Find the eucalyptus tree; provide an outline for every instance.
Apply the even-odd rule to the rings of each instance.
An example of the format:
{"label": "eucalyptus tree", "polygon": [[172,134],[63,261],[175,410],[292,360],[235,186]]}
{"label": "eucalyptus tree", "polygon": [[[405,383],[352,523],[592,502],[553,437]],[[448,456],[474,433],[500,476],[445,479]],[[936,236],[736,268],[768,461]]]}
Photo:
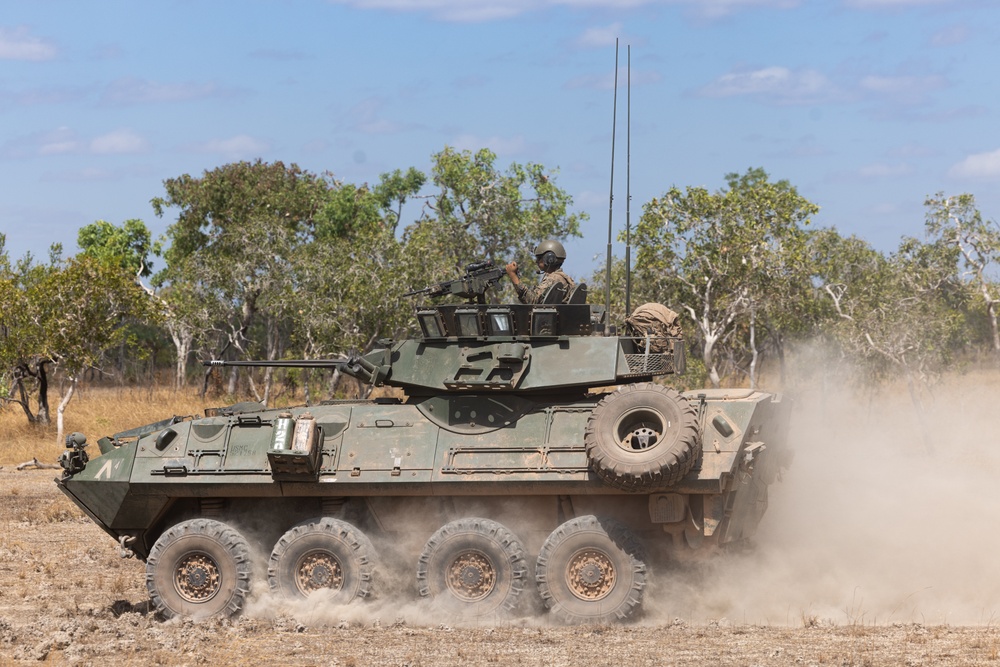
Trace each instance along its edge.
{"label": "eucalyptus tree", "polygon": [[817,270],[817,285],[832,305],[835,316],[829,323],[830,331],[848,355],[856,360],[867,381],[874,385],[900,375],[906,382],[918,419],[922,419],[923,409],[918,390],[945,369],[953,353],[962,346],[964,331],[963,312],[967,295],[957,275],[957,254],[953,246],[940,241],[925,244],[905,236],[895,252],[886,256],[857,237],[842,237],[834,230],[826,230],[816,238],[814,246]]}
{"label": "eucalyptus tree", "polygon": [[45,344],[45,331],[40,313],[45,302],[39,287],[50,268],[34,262],[30,255],[12,263],[6,251],[4,234],[0,234],[0,377],[3,383],[0,387],[0,403],[20,406],[30,424],[48,424],[50,420],[48,393],[50,359],[44,354]]}
{"label": "eucalyptus tree", "polygon": [[1000,230],[995,221],[984,220],[976,205],[974,196],[969,194],[947,197],[940,193],[926,199],[926,230],[930,237],[956,249],[960,254],[962,267],[967,280],[981,299],[986,311],[991,333],[991,343],[994,354],[1000,354],[1000,329],[998,325],[998,305],[1000,301],[1000,284],[996,283],[995,275],[1000,259]]}
{"label": "eucalyptus tree", "polygon": [[38,287],[45,296],[46,302],[40,321],[45,333],[43,337],[45,344],[39,351],[66,375],[68,384],[57,410],[57,443],[62,441],[64,413],[84,370],[99,367],[102,357],[108,350],[134,342],[134,324],[147,322],[156,323],[159,319],[154,305],[129,271],[115,264],[84,255],[70,259],[46,276]]}
{"label": "eucalyptus tree", "polygon": [[151,274],[152,268],[150,257],[154,250],[150,232],[144,222],[138,219],[128,219],[118,226],[104,220],[99,220],[83,227],[78,232],[77,242],[83,254],[119,266],[124,270],[138,277],[146,277]]}
{"label": "eucalyptus tree", "polygon": [[[764,170],[755,167],[744,174],[726,174],[726,187],[713,193],[702,187],[673,188],[645,205],[633,239],[638,246],[634,284],[643,284],[653,299],[667,302],[682,310],[695,330],[709,381],[716,387],[721,383],[717,346],[726,343],[748,350],[750,383],[756,384],[759,322],[763,324],[774,345],[781,353],[785,334],[797,326],[797,318],[787,314],[805,304],[810,286],[806,258],[806,227],[819,208],[801,196],[787,180],[771,182]],[[742,318],[747,338],[737,341],[734,335]]]}
{"label": "eucalyptus tree", "polygon": [[530,266],[531,251],[538,243],[546,238],[561,239],[579,235],[580,223],[587,219],[586,214],[569,212],[573,201],[568,193],[556,185],[556,174],[535,163],[511,163],[504,171],[496,166],[496,155],[485,147],[475,153],[447,148],[433,156],[432,181],[439,191],[428,198],[423,217],[405,232],[406,242],[417,244],[428,261],[428,279],[450,278],[472,261],[488,260],[500,265],[514,258]]}
{"label": "eucalyptus tree", "polygon": [[[1,398],[5,402],[20,405],[30,423],[49,424],[51,419],[48,398],[50,376],[60,370],[68,383],[57,411],[57,438],[61,440],[64,414],[83,372],[92,368],[100,368],[102,359],[108,350],[129,342],[136,322],[156,322],[156,315],[147,296],[137,283],[133,274],[116,262],[102,260],[86,253],[63,261],[54,251],[48,264],[36,264],[29,256],[11,266],[0,242],[0,366],[12,385]],[[31,410],[31,393],[36,395],[37,413]]]}
{"label": "eucalyptus tree", "polygon": [[[410,169],[407,178],[401,178],[399,171],[384,175],[374,188],[337,183],[317,217],[316,234],[295,257],[293,264],[294,282],[280,298],[291,313],[294,324],[290,333],[290,343],[302,358],[341,358],[370,351],[380,338],[398,336],[405,330],[412,313],[411,303],[402,296],[426,269],[428,259],[419,252],[407,252],[407,247],[395,233],[405,200],[416,195],[423,182],[420,172]],[[335,387],[341,375],[334,369],[331,384]],[[310,372],[306,371],[304,386],[308,393]]]}
{"label": "eucalyptus tree", "polygon": [[[231,163],[204,173],[199,179],[186,175],[164,181],[166,196],[153,198],[154,212],[161,217],[168,208],[178,209],[178,219],[168,227],[167,236],[170,244],[164,255],[168,266],[158,278],[161,284],[192,283],[223,310],[217,331],[221,336],[212,355],[217,358],[233,353],[244,356],[250,351],[248,333],[261,315],[261,305],[267,303],[271,308],[263,313],[273,327],[274,307],[280,302],[268,297],[284,292],[292,278],[293,257],[313,235],[316,215],[326,202],[332,185],[328,179],[281,162],[267,163],[258,161]],[[277,353],[276,340],[269,336],[264,346],[266,358],[273,359]],[[236,373],[230,376],[229,393],[235,393]],[[202,393],[206,392],[209,377],[206,373]]]}

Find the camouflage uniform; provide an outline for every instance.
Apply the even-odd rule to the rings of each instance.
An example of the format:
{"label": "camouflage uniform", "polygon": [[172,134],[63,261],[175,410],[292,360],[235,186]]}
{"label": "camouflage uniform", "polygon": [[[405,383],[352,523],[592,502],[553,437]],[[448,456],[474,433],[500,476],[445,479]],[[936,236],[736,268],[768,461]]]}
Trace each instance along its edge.
{"label": "camouflage uniform", "polygon": [[519,283],[516,287],[517,296],[520,302],[524,304],[535,304],[539,303],[546,292],[552,285],[557,284],[563,285],[565,292],[562,302],[566,302],[574,284],[571,278],[561,270],[559,269],[545,275],[536,287],[532,288],[528,287],[523,283]]}

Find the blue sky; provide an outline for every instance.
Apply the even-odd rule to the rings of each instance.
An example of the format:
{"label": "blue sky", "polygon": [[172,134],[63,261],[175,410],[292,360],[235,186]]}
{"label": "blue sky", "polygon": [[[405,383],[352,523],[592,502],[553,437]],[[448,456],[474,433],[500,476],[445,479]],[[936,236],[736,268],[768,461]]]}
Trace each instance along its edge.
{"label": "blue sky", "polygon": [[[536,162],[558,171],[557,182],[591,218],[583,239],[570,243],[569,273],[587,275],[607,244],[615,37],[621,43],[614,218],[616,231],[625,227],[625,46],[631,45],[631,222],[638,221],[643,204],[674,185],[720,188],[725,174],[762,166],[774,179],[787,179],[822,209],[814,222],[861,236],[885,251],[895,248],[902,235],[922,236],[926,195],[971,192],[986,218],[1000,218],[1000,5],[997,0],[295,0],[96,2],[0,0],[0,226],[12,258],[30,252],[43,259],[54,240],[75,253],[77,229],[96,220],[143,219],[157,235],[173,220],[155,218],[148,200],[163,193],[162,181],[244,159],[281,160],[352,183],[375,182],[383,171],[414,166],[428,171],[431,156],[445,147],[493,149],[502,164]],[[419,213],[417,201],[403,215]]]}

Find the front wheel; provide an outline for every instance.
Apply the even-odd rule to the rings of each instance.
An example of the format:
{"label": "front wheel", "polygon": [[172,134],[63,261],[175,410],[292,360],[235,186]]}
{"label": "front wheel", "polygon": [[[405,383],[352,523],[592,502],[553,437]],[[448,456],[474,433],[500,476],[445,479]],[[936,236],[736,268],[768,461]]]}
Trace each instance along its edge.
{"label": "front wheel", "polygon": [[317,591],[326,591],[335,603],[347,603],[357,598],[367,598],[372,594],[377,555],[369,538],[357,528],[344,521],[328,517],[323,517],[304,522],[290,529],[279,539],[270,556],[268,568],[268,581],[271,589],[285,597],[303,599]]}
{"label": "front wheel", "polygon": [[527,579],[527,568],[522,544],[511,532],[498,522],[481,518],[467,518],[454,521],[440,528],[428,541],[418,560],[417,571],[418,590],[421,596],[431,597],[446,610],[477,616],[501,614],[511,611],[515,606]]}
{"label": "front wheel", "polygon": [[631,531],[617,521],[588,515],[567,521],[550,534],[543,545],[537,560],[536,577],[540,595],[552,614],[566,623],[607,623],[628,619],[641,608],[646,579],[645,557],[641,546]]}
{"label": "front wheel", "polygon": [[249,546],[246,540],[238,531],[224,523],[208,519],[194,519],[177,524],[163,533],[153,546],[146,563],[146,583],[154,608],[167,618],[178,616],[201,618],[219,615],[232,616],[242,609],[250,588],[251,567]]}

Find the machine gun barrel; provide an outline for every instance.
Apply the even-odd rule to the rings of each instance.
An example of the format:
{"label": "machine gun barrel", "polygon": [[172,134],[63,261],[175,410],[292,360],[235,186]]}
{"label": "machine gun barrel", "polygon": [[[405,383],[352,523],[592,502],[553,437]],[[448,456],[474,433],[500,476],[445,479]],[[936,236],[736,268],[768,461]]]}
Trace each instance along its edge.
{"label": "machine gun barrel", "polygon": [[482,261],[468,264],[466,268],[466,274],[460,278],[435,284],[424,288],[408,292],[403,296],[413,296],[421,294],[426,294],[432,297],[439,297],[449,295],[455,295],[467,299],[469,303],[485,303],[485,294],[486,290],[501,280],[505,273],[505,268],[495,266],[492,261]]}

